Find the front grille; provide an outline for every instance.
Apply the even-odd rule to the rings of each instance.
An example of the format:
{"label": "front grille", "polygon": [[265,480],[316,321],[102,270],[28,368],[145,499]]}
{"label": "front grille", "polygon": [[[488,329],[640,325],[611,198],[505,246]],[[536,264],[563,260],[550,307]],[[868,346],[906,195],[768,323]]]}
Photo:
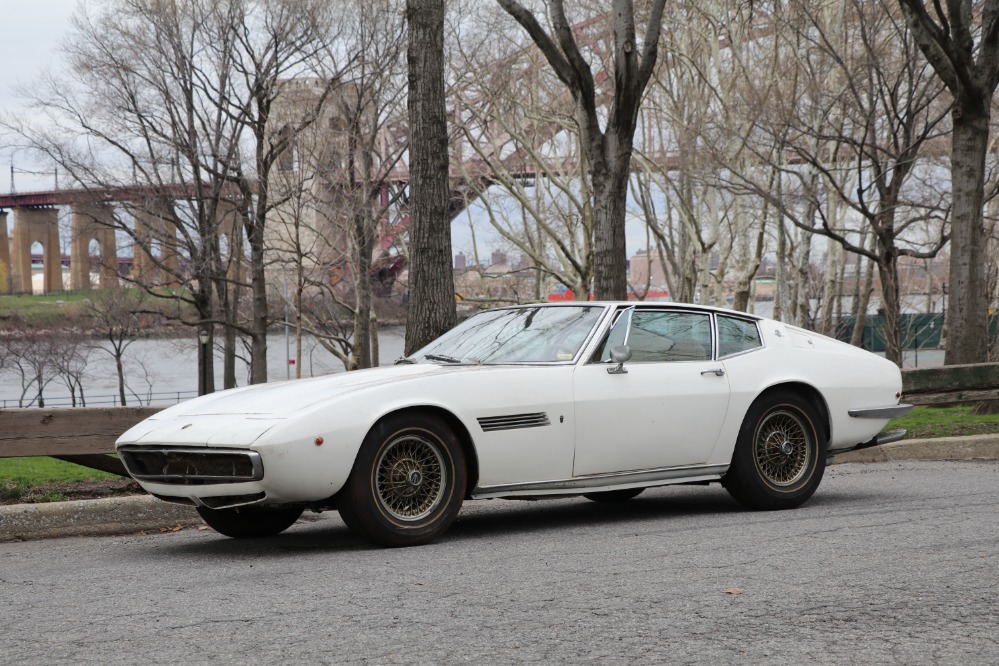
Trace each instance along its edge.
{"label": "front grille", "polygon": [[547,426],[551,424],[546,413],[527,413],[490,417],[481,417],[477,419],[480,426],[484,432],[503,430]]}
{"label": "front grille", "polygon": [[131,476],[138,480],[181,485],[196,485],[256,481],[263,478],[263,467],[259,454],[252,451],[236,451],[225,449],[204,449],[157,447],[123,447],[118,453]]}

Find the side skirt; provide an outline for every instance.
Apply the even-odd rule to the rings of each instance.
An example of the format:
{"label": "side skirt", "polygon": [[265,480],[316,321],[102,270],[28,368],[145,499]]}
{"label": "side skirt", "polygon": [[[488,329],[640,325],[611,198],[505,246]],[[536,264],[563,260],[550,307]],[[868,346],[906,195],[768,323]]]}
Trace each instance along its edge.
{"label": "side skirt", "polygon": [[648,487],[695,482],[707,482],[720,480],[730,465],[723,465],[700,465],[619,472],[584,476],[568,479],[477,487],[471,494],[472,499],[481,499],[529,495],[569,495],[589,492],[640,487]]}

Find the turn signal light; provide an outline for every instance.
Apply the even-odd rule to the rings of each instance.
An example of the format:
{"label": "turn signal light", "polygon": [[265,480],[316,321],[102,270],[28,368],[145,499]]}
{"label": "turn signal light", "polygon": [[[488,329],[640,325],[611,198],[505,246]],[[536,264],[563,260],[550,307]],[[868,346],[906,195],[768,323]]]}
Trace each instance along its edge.
{"label": "turn signal light", "polygon": [[314,441],[316,446],[322,445],[324,442],[324,438],[321,436],[317,436]]}

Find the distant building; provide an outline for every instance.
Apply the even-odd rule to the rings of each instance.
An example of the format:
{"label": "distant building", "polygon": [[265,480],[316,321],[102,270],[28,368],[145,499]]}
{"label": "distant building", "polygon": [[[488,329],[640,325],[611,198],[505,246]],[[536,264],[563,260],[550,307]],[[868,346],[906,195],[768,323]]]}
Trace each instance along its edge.
{"label": "distant building", "polygon": [[641,248],[629,261],[629,280],[632,285],[640,288],[647,284],[655,288],[663,288],[667,286],[666,275],[666,270],[656,253],[650,253]]}

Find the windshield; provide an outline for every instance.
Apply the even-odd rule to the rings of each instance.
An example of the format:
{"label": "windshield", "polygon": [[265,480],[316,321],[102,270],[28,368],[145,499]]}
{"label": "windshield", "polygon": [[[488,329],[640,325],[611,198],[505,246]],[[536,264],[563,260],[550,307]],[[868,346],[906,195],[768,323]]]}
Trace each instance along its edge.
{"label": "windshield", "polygon": [[571,361],[576,355],[600,317],[604,308],[592,306],[539,306],[535,307],[485,311],[472,317],[411,356],[411,360],[424,360],[447,363],[535,363]]}

